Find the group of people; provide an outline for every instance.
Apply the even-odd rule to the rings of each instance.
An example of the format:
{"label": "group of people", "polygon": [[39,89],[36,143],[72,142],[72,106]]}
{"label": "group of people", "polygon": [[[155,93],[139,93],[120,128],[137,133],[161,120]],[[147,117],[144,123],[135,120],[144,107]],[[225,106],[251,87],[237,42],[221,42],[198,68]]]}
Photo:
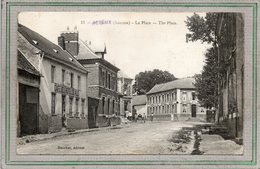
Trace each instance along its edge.
{"label": "group of people", "polygon": [[[132,121],[137,122],[137,120],[142,120],[145,124],[145,122],[147,118],[146,113],[141,114],[137,114],[136,110],[134,108],[133,113],[129,112],[125,112],[125,118],[126,116],[128,120]],[[153,120],[153,112],[150,117],[151,119],[152,122]]]}

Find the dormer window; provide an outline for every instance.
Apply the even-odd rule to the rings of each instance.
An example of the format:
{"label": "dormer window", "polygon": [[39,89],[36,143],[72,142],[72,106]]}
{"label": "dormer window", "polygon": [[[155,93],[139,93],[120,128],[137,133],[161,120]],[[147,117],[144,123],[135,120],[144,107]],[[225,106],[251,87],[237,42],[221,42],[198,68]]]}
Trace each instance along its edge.
{"label": "dormer window", "polygon": [[54,49],[52,50],[56,53],[58,53],[58,50]]}
{"label": "dormer window", "polygon": [[38,42],[36,40],[32,40],[34,44],[38,45]]}

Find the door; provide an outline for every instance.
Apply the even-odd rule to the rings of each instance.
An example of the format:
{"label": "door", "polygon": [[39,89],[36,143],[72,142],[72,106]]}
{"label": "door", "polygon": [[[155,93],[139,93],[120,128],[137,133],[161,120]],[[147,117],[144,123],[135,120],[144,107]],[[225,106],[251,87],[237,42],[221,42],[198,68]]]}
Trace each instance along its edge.
{"label": "door", "polygon": [[196,105],[194,103],[192,106],[192,117],[196,117]]}
{"label": "door", "polygon": [[65,112],[66,105],[66,101],[65,100],[66,96],[64,95],[62,95],[62,127],[66,127],[65,123],[66,117],[65,119],[65,114],[66,110]]}
{"label": "door", "polygon": [[28,85],[19,84],[19,119],[21,131],[21,135],[23,135],[36,134],[38,130],[38,112],[39,96],[39,92],[38,88],[27,86]]}

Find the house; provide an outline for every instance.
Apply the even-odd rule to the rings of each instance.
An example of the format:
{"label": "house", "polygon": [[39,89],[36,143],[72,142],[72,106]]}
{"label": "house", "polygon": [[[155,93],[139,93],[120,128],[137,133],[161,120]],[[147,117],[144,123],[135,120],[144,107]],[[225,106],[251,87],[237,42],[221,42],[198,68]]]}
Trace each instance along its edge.
{"label": "house", "polygon": [[94,47],[93,43],[84,41],[79,38],[79,32],[75,30],[73,31],[66,31],[62,33],[58,38],[58,43],[62,49],[66,50],[74,56],[80,64],[84,66],[87,70],[89,72],[88,77],[89,81],[88,86],[88,96],[92,104],[89,104],[91,111],[89,115],[91,123],[95,127],[101,127],[110,125],[111,121],[110,117],[114,117],[119,115],[119,102],[117,88],[117,74],[119,70],[116,66],[105,60],[106,49],[106,45],[99,45],[98,47]]}
{"label": "house", "polygon": [[19,96],[18,101],[19,109],[17,113],[17,136],[21,136],[30,134],[34,134],[38,133],[39,129],[38,127],[39,105],[39,95],[40,81],[41,75],[39,71],[33,66],[21,52],[19,49],[17,52],[18,56],[17,58],[18,78],[18,94]]}
{"label": "house", "polygon": [[133,112],[135,112],[138,116],[139,114],[143,116],[144,114],[147,118],[147,99],[146,95],[135,95],[137,96],[133,96],[133,104],[132,102],[133,108]]}
{"label": "house", "polygon": [[126,112],[132,112],[132,85],[133,79],[126,75],[121,69],[118,73],[117,83],[118,85],[119,100],[120,106],[119,111],[120,109],[119,114],[121,116],[126,116]]}
{"label": "house", "polygon": [[147,102],[148,116],[154,113],[154,120],[172,120],[183,121],[187,120],[191,118],[197,118],[205,120],[206,116],[206,109],[200,106],[196,94],[196,90],[194,84],[196,79],[192,78],[184,78],[169,82],[155,85],[147,94]]}
{"label": "house", "polygon": [[238,138],[241,142],[243,139],[243,133],[244,101],[244,37],[244,23],[243,14],[239,13],[221,13],[218,14],[216,34],[217,38],[221,36],[226,36],[223,40],[227,40],[219,44],[218,49],[218,62],[224,61],[226,64],[224,68],[222,74],[221,71],[218,75],[220,79],[218,85],[218,91],[219,101],[218,105],[217,118],[218,122],[226,125],[230,129],[232,136]]}
{"label": "house", "polygon": [[39,102],[37,120],[38,133],[45,133],[61,131],[62,128],[69,128],[73,129],[88,128],[87,119],[88,110],[87,87],[87,78],[88,72],[73,56],[59,46],[51,42],[39,34],[20,24],[18,26],[18,51],[37,69],[38,69],[41,75],[39,87]]}

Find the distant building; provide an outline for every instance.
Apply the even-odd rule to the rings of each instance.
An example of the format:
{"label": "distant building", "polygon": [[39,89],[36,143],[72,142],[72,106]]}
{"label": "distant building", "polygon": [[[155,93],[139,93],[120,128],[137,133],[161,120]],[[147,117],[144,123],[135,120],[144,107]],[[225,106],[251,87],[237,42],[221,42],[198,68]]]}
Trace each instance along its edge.
{"label": "distant building", "polygon": [[117,81],[118,87],[119,98],[120,108],[120,116],[126,116],[125,112],[132,112],[132,83],[133,79],[128,76],[121,70],[118,73],[118,77]]}
{"label": "distant building", "polygon": [[215,36],[225,36],[227,42],[220,45],[219,48],[218,58],[226,63],[225,71],[220,77],[218,93],[219,97],[219,106],[217,114],[217,118],[219,123],[226,124],[231,131],[232,135],[242,140],[243,138],[243,129],[244,107],[244,58],[244,23],[243,14],[239,13],[220,13],[218,16],[216,33],[218,34]]}
{"label": "distant building", "polygon": [[[18,27],[18,51],[37,69],[38,69],[41,74],[40,84],[39,101],[37,120],[37,124],[38,132],[41,133],[55,132],[60,131],[64,127],[76,129],[81,128],[88,128],[87,119],[88,110],[87,87],[87,70],[69,53],[51,42],[37,33],[24,26],[19,24]],[[30,101],[33,101],[32,97]]]}
{"label": "distant building", "polygon": [[89,80],[88,87],[88,94],[90,102],[89,107],[89,123],[93,124],[93,127],[98,126],[105,126],[109,125],[109,120],[107,119],[111,116],[115,116],[119,115],[119,102],[117,88],[117,74],[120,68],[118,68],[106,60],[105,60],[104,56],[106,53],[106,49],[105,45],[100,45],[99,47],[95,47],[91,42],[87,42],[80,39],[78,31],[74,30],[75,31],[67,31],[62,33],[58,38],[58,42],[61,47],[66,50],[74,56],[80,64],[81,64],[86,68],[89,73],[88,76]]}
{"label": "distant building", "polygon": [[143,115],[147,116],[147,99],[146,95],[136,95],[138,96],[133,96],[133,104],[132,102],[133,108],[133,112],[135,112],[138,116],[139,114],[143,116]]}
{"label": "distant building", "polygon": [[206,109],[200,106],[196,94],[196,90],[194,86],[194,82],[195,82],[194,78],[183,78],[166,83],[155,85],[147,94],[147,101],[148,115],[154,114],[154,119],[163,120],[172,120],[183,121],[193,117],[201,118],[201,119],[205,120],[206,116]]}

